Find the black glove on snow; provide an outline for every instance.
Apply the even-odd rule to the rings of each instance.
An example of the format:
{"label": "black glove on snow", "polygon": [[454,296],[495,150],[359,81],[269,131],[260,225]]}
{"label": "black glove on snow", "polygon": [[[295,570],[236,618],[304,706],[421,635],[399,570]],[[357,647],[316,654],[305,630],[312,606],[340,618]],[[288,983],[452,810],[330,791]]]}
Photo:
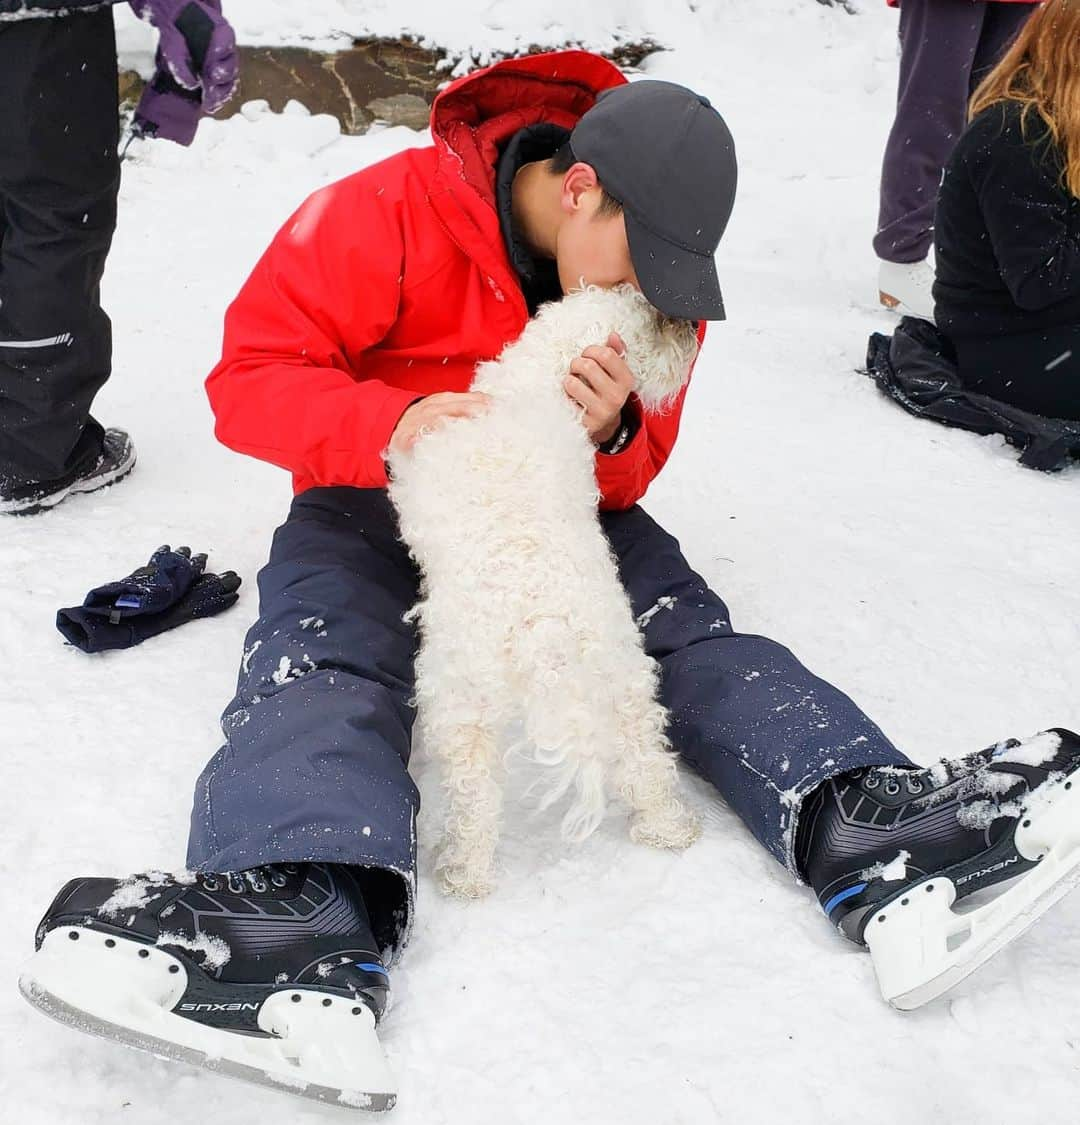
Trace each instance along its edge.
{"label": "black glove on snow", "polygon": [[61,609],[57,615],[57,628],[70,643],[88,653],[131,647],[148,638],[195,619],[212,616],[236,604],[241,579],[231,570],[219,575],[204,573],[207,558],[205,554],[192,556],[189,547],[171,548],[167,544],[157,549],[147,564],[123,579],[91,590],[80,607]]}

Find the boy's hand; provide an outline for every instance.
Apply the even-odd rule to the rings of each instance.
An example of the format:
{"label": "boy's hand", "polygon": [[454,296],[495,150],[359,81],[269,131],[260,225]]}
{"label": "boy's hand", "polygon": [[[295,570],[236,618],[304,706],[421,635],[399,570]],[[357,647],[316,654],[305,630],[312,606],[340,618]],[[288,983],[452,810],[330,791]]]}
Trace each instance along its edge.
{"label": "boy's hand", "polygon": [[592,440],[599,445],[613,437],[619,425],[623,408],[634,386],[634,378],[625,361],[626,346],[617,334],[611,333],[605,346],[592,346],[584,350],[581,356],[572,361],[569,374],[564,381],[564,388],[571,399],[584,409],[582,420]]}
{"label": "boy's hand", "polygon": [[490,403],[489,395],[478,392],[440,392],[425,397],[409,406],[400,417],[388,444],[391,450],[397,452],[408,452],[423,435],[438,427],[445,419],[453,417],[473,417],[485,411]]}

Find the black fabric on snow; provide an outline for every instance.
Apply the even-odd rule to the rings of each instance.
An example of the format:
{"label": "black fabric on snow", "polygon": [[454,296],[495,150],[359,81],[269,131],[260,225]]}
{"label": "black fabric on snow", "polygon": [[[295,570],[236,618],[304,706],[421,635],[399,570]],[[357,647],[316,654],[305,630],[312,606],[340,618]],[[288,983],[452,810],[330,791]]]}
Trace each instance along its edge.
{"label": "black fabric on snow", "polygon": [[931,324],[918,318],[904,317],[892,338],[876,332],[870,337],[866,371],[883,391],[911,414],[981,434],[999,433],[1023,451],[1019,462],[1026,467],[1047,471],[1062,469],[1071,457],[1080,457],[1080,422],[1041,416],[968,389],[961,381],[954,348],[948,338]]}

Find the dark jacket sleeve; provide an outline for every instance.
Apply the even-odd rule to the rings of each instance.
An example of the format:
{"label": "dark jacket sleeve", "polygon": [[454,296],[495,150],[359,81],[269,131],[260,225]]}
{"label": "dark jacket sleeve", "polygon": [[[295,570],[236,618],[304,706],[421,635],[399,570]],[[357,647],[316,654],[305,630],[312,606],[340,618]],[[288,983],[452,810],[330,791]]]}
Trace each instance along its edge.
{"label": "dark jacket sleeve", "polygon": [[969,160],[970,171],[1003,280],[1018,307],[1032,312],[1080,296],[1080,202],[1063,185],[1061,156],[1039,114],[1033,110],[1029,116],[1026,136],[1016,108],[1001,112],[987,111],[984,141]]}

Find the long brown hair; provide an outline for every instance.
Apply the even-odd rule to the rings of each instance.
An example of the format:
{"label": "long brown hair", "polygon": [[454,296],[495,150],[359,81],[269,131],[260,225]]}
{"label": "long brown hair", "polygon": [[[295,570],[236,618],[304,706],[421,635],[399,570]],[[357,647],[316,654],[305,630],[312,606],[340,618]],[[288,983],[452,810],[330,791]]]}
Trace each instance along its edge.
{"label": "long brown hair", "polygon": [[1032,109],[1040,114],[1063,157],[1065,185],[1074,196],[1080,196],[1080,0],[1046,0],[1031,15],[1012,46],[997,65],[978,86],[970,102],[969,114],[971,118],[992,105],[1008,100],[1019,102],[1023,106],[1022,121],[1025,129]]}

